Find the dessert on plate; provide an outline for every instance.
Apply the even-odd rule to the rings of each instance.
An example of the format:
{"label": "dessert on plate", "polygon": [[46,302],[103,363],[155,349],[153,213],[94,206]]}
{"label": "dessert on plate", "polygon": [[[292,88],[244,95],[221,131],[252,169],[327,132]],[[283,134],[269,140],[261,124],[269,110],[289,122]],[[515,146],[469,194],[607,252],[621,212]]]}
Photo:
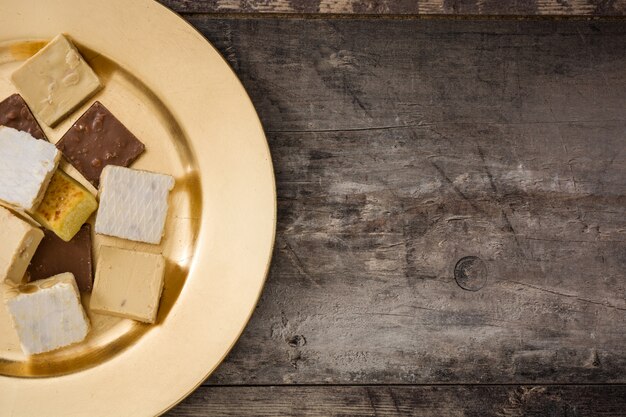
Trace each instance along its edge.
{"label": "dessert on plate", "polygon": [[[129,166],[145,151],[145,145],[101,102],[95,101],[60,138],[49,137],[41,126],[55,126],[105,87],[68,37],[60,33],[12,74],[12,81],[18,91],[0,102],[0,293],[10,315],[24,354],[33,355],[52,351],[84,340],[89,335],[91,314],[104,314],[155,324],[164,283],[166,259],[161,254],[120,248],[111,243],[101,246],[94,268],[92,232],[159,246],[165,230],[169,195],[175,184],[174,178],[166,174],[134,169]],[[86,180],[99,190],[97,195],[80,183]],[[64,168],[63,157],[79,174],[73,174]],[[91,297],[88,307],[81,296],[89,293]]]}

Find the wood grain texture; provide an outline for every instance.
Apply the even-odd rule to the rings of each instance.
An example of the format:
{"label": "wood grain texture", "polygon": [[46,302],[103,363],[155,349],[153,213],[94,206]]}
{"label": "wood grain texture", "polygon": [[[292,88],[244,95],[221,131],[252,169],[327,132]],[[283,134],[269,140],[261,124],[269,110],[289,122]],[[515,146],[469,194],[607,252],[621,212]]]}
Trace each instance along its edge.
{"label": "wood grain texture", "polygon": [[542,386],[445,386],[431,387],[397,386],[317,387],[202,387],[167,415],[172,417],[229,416],[236,417],[259,416],[347,417],[360,416],[383,417],[397,416],[444,417],[622,417],[626,406],[626,387],[622,386]]}
{"label": "wood grain texture", "polygon": [[319,14],[326,15],[337,14],[380,15],[437,15],[520,16],[554,15],[559,16],[626,16],[626,0],[223,0],[222,0],[158,0],[179,13],[271,13],[308,15]]}
{"label": "wood grain texture", "polygon": [[[619,22],[502,22],[370,21],[216,20],[199,15],[189,18],[225,55],[247,88],[266,128],[276,170],[279,214],[276,249],[268,282],[255,315],[234,350],[207,384],[498,383],[577,383],[626,381],[626,215],[626,71],[626,27]],[[452,271],[457,261],[468,254],[480,257],[489,268],[486,286],[475,293],[456,286]]]}

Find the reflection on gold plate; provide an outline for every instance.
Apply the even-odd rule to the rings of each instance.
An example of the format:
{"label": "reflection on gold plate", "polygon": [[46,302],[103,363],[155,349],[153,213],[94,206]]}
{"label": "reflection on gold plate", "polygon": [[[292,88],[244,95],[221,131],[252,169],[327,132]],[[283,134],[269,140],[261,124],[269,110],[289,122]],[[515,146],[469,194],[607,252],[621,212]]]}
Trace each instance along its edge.
{"label": "reflection on gold plate", "polygon": [[[94,261],[102,244],[161,253],[167,258],[164,292],[155,326],[89,312],[92,329],[86,341],[56,351],[29,357],[22,353],[4,305],[0,303],[0,415],[154,415],[167,410],[191,391],[217,366],[239,336],[256,303],[268,269],[275,229],[275,188],[269,151],[259,120],[246,93],[226,63],[196,31],[177,16],[151,0],[127,1],[60,0],[46,1],[0,0],[0,100],[17,91],[10,81],[10,74],[58,32],[68,34],[106,86],[54,129],[41,124],[50,140],[55,143],[95,99],[105,104],[146,146],[146,151],[132,167],[170,174],[177,180],[171,196],[164,240],[157,246],[98,235],[94,236]],[[67,162],[61,167],[78,179],[83,179]],[[90,297],[83,295],[83,303],[87,308]]]}

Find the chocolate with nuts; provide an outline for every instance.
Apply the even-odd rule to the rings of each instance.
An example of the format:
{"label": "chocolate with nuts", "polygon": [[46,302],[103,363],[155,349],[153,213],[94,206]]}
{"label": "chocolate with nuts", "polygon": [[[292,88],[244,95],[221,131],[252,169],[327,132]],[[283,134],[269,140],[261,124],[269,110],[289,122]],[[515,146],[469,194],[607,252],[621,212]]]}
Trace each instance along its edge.
{"label": "chocolate with nuts", "polygon": [[57,144],[58,148],[69,161],[89,182],[98,188],[101,171],[105,166],[112,165],[128,167],[144,150],[145,146],[107,109],[101,103],[96,101],[73,125]]}
{"label": "chocolate with nuts", "polygon": [[22,97],[18,94],[13,94],[1,102],[0,103],[0,125],[2,125],[26,132],[38,139],[47,140],[46,136]]}

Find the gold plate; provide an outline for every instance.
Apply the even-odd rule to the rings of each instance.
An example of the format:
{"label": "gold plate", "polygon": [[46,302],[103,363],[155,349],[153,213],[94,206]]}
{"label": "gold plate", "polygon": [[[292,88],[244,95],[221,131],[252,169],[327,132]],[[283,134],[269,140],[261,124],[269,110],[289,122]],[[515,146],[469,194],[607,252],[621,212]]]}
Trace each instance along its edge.
{"label": "gold plate", "polygon": [[[54,143],[95,100],[103,102],[146,146],[146,151],[132,167],[171,174],[177,179],[171,197],[165,236],[160,245],[141,244],[103,236],[95,237],[95,253],[102,243],[163,253],[167,260],[165,288],[156,325],[151,326],[109,316],[90,314],[93,328],[86,341],[54,352],[27,357],[21,351],[4,305],[0,303],[0,416],[136,416],[161,414],[190,393],[214,370],[239,337],[253,310],[265,280],[271,256],[276,222],[276,195],[270,154],[259,119],[243,87],[220,55],[196,30],[168,9],[150,0],[45,0],[0,0],[0,100],[17,91],[10,81],[10,73],[58,33],[68,34],[106,86],[53,130],[40,123]],[[78,178],[71,165],[63,167]]]}

